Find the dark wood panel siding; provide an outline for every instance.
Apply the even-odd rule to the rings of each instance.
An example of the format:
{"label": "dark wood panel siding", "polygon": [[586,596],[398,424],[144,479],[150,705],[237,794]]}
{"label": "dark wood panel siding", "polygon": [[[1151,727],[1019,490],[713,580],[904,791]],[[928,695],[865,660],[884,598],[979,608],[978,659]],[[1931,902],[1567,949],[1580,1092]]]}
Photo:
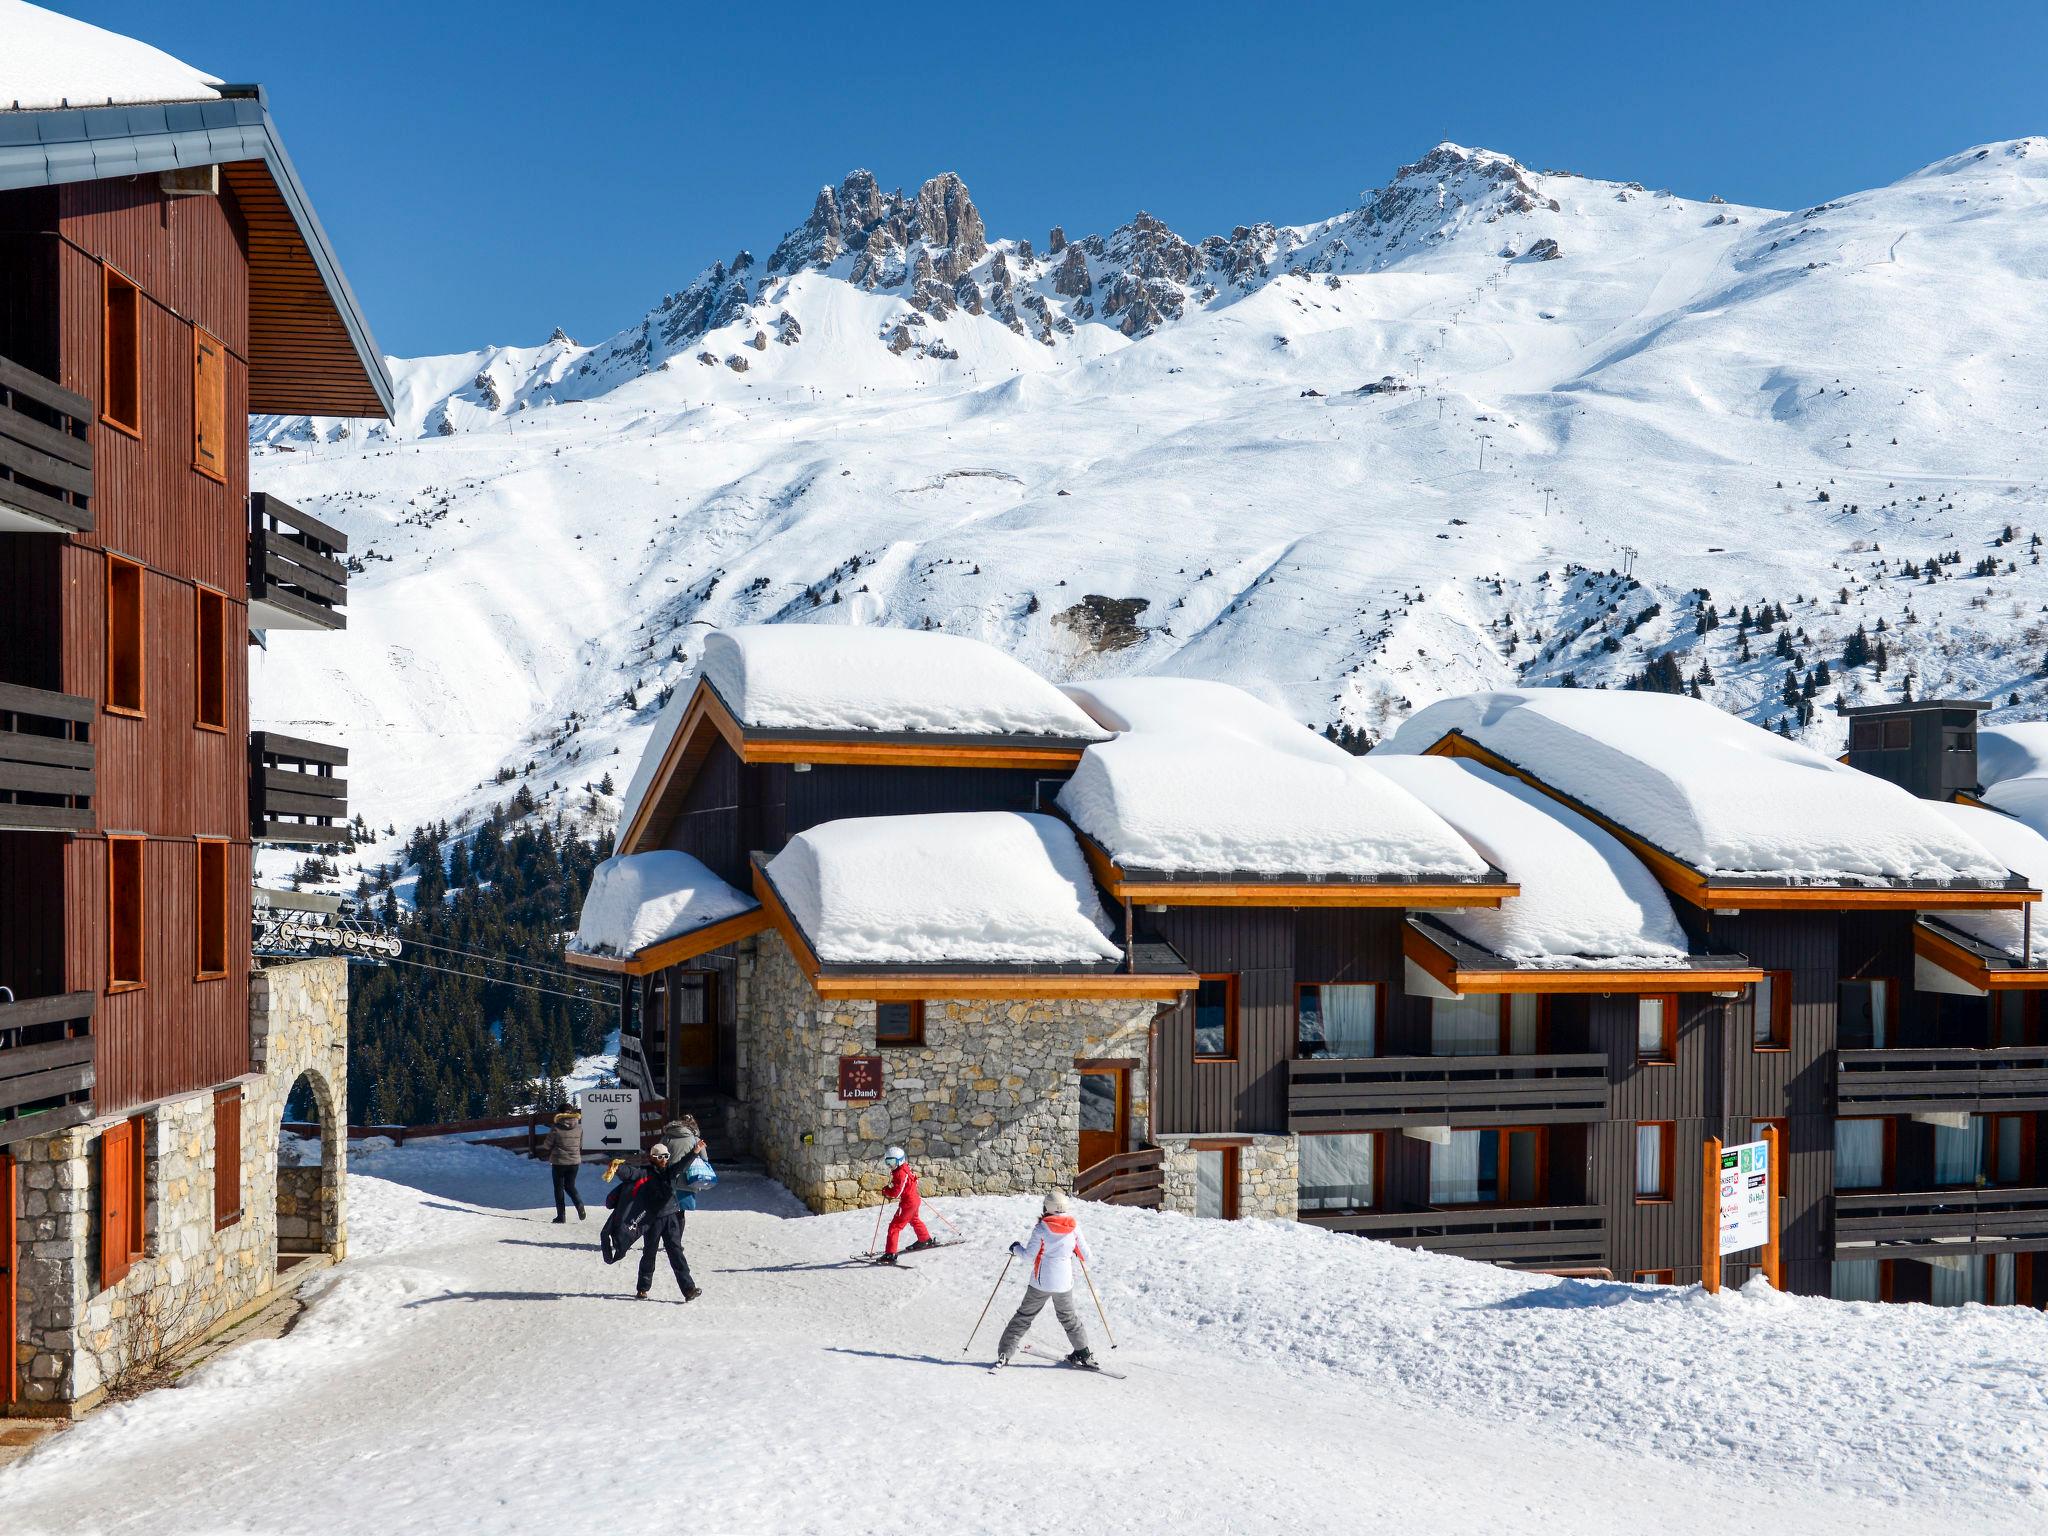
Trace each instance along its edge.
{"label": "dark wood panel siding", "polygon": [[1066,775],[1032,770],[919,767],[878,767],[820,764],[801,774],[785,767],[780,793],[787,809],[784,838],[828,821],[852,817],[978,811],[1030,811],[1049,807]]}
{"label": "dark wood panel siding", "polygon": [[1295,1043],[1295,913],[1286,909],[1174,908],[1148,917],[1148,926],[1178,950],[1196,972],[1238,975],[1238,1057],[1232,1062],[1196,1062],[1193,1057],[1194,1010],[1191,999],[1162,1013],[1158,1030],[1155,1128],[1166,1133],[1277,1133],[1286,1130],[1287,1064]]}
{"label": "dark wood panel siding", "polygon": [[187,322],[204,327],[240,358],[248,355],[248,271],[239,216],[231,193],[216,197],[164,197],[152,176],[69,183],[58,189],[57,212],[64,239],[97,257],[112,262],[132,281]]}
{"label": "dark wood panel siding", "polygon": [[663,846],[695,856],[722,879],[742,890],[750,889],[747,855],[750,851],[743,839],[741,800],[744,766],[732,749],[722,741],[713,746],[687,790]]}

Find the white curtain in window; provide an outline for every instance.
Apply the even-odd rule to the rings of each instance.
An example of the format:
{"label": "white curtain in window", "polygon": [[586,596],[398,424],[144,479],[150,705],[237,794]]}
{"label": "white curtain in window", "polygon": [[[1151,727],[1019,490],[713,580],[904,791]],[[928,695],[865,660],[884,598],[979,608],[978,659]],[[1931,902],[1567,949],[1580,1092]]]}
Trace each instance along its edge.
{"label": "white curtain in window", "polygon": [[1227,1153],[1220,1150],[1196,1150],[1195,1155],[1196,1188],[1195,1213],[1197,1217],[1220,1219],[1225,1215],[1225,1192]]}
{"label": "white curtain in window", "polygon": [[1516,1055],[1533,1055],[1538,1053],[1539,1044],[1540,999],[1536,995],[1518,994],[1510,998],[1509,1037],[1509,1053]]}
{"label": "white curtain in window", "polygon": [[1984,1295],[1983,1257],[1946,1257],[1931,1265],[1931,1303],[1938,1306],[1959,1306],[1982,1300]]}
{"label": "white curtain in window", "polygon": [[1452,1131],[1447,1145],[1432,1145],[1430,1151],[1430,1200],[1433,1205],[1475,1204],[1479,1198],[1479,1178],[1482,1131]]}
{"label": "white curtain in window", "polygon": [[1372,1204],[1373,1166],[1373,1136],[1369,1133],[1333,1135],[1303,1135],[1299,1142],[1299,1203],[1304,1210],[1340,1210],[1367,1207]]}
{"label": "white curtain in window", "polygon": [[1934,1126],[1935,1182],[1941,1186],[1968,1186],[1977,1183],[1983,1169],[1985,1122],[1982,1116],[1972,1116],[1966,1129],[1958,1130],[1943,1126]]}
{"label": "white curtain in window", "polygon": [[1638,1125],[1636,1135],[1636,1194],[1640,1197],[1663,1197],[1668,1194],[1664,1164],[1664,1135],[1662,1127],[1654,1125]]}
{"label": "white curtain in window", "polygon": [[1439,1056],[1492,1055],[1499,1053],[1499,1023],[1500,1001],[1496,995],[1453,999],[1434,999],[1432,1005],[1432,1054]]}
{"label": "white curtain in window", "polygon": [[1835,1188],[1839,1190],[1870,1189],[1881,1187],[1884,1175],[1883,1160],[1883,1122],[1875,1119],[1845,1120],[1835,1123]]}
{"label": "white curtain in window", "polygon": [[1339,1058],[1362,1058],[1376,1055],[1377,986],[1368,984],[1328,984],[1321,988],[1324,1033],[1328,1055]]}
{"label": "white curtain in window", "polygon": [[1831,1295],[1834,1299],[1848,1301],[1880,1301],[1880,1264],[1878,1260],[1833,1261],[1831,1276]]}
{"label": "white curtain in window", "polygon": [[1869,994],[1871,1015],[1870,1032],[1873,1048],[1884,1048],[1888,1047],[1889,989],[1891,983],[1887,980],[1877,979],[1869,982]]}
{"label": "white curtain in window", "polygon": [[1992,1269],[1991,1304],[2006,1306],[2015,1304],[2015,1256],[2011,1254],[1991,1256]]}
{"label": "white curtain in window", "polygon": [[1665,1031],[1664,1002],[1662,998],[1645,997],[1638,1000],[1638,1055],[1644,1059],[1662,1058],[1665,1051]]}

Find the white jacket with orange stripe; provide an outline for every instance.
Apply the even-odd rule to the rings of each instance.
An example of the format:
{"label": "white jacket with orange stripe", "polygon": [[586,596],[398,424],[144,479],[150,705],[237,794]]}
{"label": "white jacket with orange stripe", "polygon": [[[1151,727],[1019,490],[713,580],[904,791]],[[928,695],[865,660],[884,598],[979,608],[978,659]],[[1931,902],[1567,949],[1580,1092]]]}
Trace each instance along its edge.
{"label": "white jacket with orange stripe", "polygon": [[1025,1261],[1027,1283],[1041,1291],[1056,1293],[1070,1290],[1074,1283],[1072,1261],[1077,1256],[1083,1265],[1093,1261],[1093,1255],[1081,1235],[1076,1217],[1068,1214],[1053,1214],[1042,1217],[1025,1243],[1013,1245],[1013,1250]]}

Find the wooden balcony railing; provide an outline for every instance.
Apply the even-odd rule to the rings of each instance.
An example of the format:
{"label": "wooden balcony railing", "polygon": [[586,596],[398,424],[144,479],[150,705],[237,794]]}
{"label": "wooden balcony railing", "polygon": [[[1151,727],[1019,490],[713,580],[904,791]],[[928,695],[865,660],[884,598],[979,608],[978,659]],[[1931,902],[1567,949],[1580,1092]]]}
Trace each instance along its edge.
{"label": "wooden balcony railing", "polygon": [[0,356],[0,531],[75,533],[92,530],[93,456],[88,433],[95,414],[91,402],[13,361]]}
{"label": "wooden balcony railing", "polygon": [[255,732],[250,737],[250,807],[252,839],[260,842],[319,845],[343,842],[348,825],[347,783],[336,772],[347,765],[346,749],[273,733]]}
{"label": "wooden balcony railing", "polygon": [[1840,1193],[1835,1196],[1835,1258],[1927,1257],[1931,1255],[2048,1251],[2048,1188],[1988,1188],[1909,1192]]}
{"label": "wooden balcony railing", "polygon": [[1846,1115],[1908,1114],[1938,1112],[1998,1113],[2048,1110],[2048,1050],[2040,1047],[2001,1047],[1981,1049],[1889,1049],[1845,1050],[1837,1052],[1836,1091],[1838,1113]]}
{"label": "wooden balcony railing", "polygon": [[1450,1207],[1420,1210],[1343,1212],[1301,1211],[1300,1221],[1330,1230],[1357,1234],[1393,1244],[1522,1268],[1597,1266],[1604,1260],[1604,1217],[1598,1205],[1523,1207]]}
{"label": "wooden balcony railing", "polygon": [[90,699],[0,683],[0,830],[85,830],[94,826],[94,749],[89,735],[95,711]]}
{"label": "wooden balcony railing", "polygon": [[1074,1182],[1074,1194],[1077,1199],[1113,1204],[1159,1209],[1164,1198],[1163,1149],[1147,1147],[1106,1158],[1079,1172]]}
{"label": "wooden balcony railing", "polygon": [[339,558],[347,553],[348,539],[338,530],[265,492],[250,495],[249,590],[251,628],[261,629],[341,629],[347,625],[341,609],[347,599],[348,570]]}
{"label": "wooden balcony railing", "polygon": [[1289,1064],[1288,1130],[1296,1133],[1365,1131],[1423,1125],[1475,1128],[1486,1126],[1591,1123],[1607,1119],[1610,1099],[1606,1056],[1596,1053],[1567,1054],[1294,1059]]}
{"label": "wooden balcony railing", "polygon": [[94,1042],[91,1031],[96,997],[91,991],[10,1001],[10,993],[0,989],[0,1145],[50,1133],[91,1118],[94,1081]]}

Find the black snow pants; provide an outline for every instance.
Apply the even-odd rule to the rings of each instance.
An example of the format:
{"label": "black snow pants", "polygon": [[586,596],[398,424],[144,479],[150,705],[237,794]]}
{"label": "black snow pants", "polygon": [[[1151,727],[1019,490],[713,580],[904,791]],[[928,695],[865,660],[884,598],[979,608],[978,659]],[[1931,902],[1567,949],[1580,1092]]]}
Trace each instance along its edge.
{"label": "black snow pants", "polygon": [[579,1170],[579,1164],[552,1165],[553,1194],[558,1218],[566,1215],[566,1202],[573,1202],[581,1218],[586,1214],[584,1204],[577,1189],[576,1181]]}
{"label": "black snow pants", "polygon": [[647,1228],[638,1269],[637,1291],[645,1294],[651,1286],[656,1266],[657,1244],[665,1250],[680,1290],[686,1293],[694,1287],[683,1247],[684,1216],[681,1211],[670,1209],[654,1219]]}

